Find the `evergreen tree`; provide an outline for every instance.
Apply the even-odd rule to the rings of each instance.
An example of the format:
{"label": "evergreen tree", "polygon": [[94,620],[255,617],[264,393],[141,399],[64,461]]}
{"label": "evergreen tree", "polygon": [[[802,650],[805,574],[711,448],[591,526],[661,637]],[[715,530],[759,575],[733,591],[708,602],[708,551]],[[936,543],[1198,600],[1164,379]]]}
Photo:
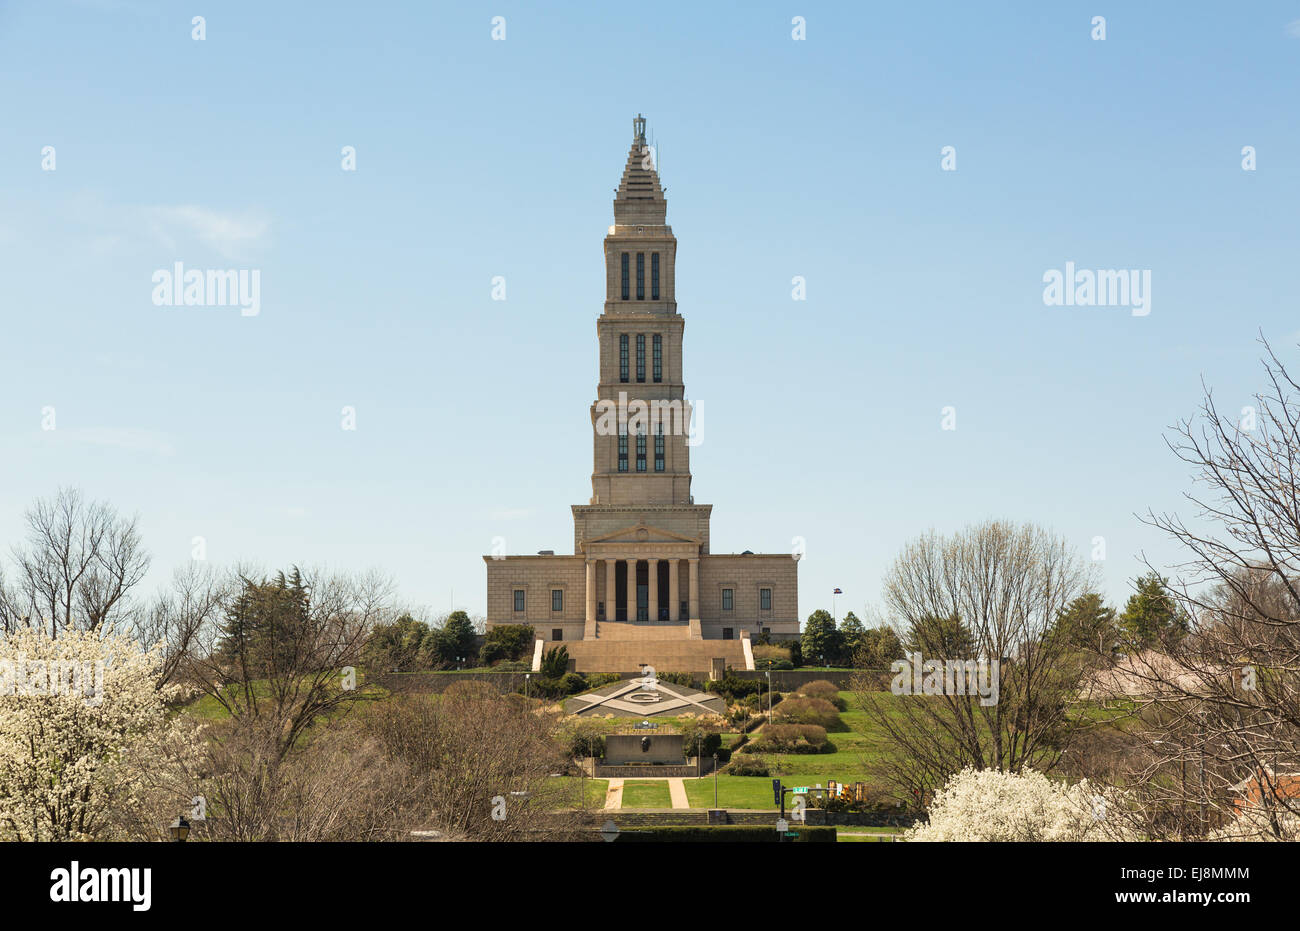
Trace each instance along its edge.
{"label": "evergreen tree", "polygon": [[1128,599],[1124,612],[1119,619],[1119,625],[1127,642],[1136,650],[1179,639],[1188,629],[1188,620],[1179,608],[1167,586],[1167,581],[1153,572],[1135,581],[1136,592]]}
{"label": "evergreen tree", "polygon": [[801,639],[801,654],[804,661],[811,663],[834,662],[839,655],[842,643],[840,633],[836,628],[834,618],[823,609],[818,609],[811,614],[805,623]]}

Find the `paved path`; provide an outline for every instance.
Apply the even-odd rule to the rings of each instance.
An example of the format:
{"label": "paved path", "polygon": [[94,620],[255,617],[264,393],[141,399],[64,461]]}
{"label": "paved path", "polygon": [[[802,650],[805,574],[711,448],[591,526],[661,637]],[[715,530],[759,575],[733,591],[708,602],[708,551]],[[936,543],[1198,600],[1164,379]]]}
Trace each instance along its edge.
{"label": "paved path", "polygon": [[690,806],[684,783],[682,778],[668,778],[668,784],[672,805],[674,809],[688,809]]}
{"label": "paved path", "polygon": [[604,807],[607,810],[614,810],[621,809],[622,803],[624,783],[624,779],[620,778],[610,778],[608,781],[607,794]]}

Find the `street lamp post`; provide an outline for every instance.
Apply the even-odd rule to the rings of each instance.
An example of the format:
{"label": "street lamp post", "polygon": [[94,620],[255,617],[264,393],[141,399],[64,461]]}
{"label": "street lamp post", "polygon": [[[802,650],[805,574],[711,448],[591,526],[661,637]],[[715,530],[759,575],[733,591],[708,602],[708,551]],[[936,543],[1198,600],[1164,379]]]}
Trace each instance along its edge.
{"label": "street lamp post", "polygon": [[713,755],[715,784],[715,811],[718,807],[718,755],[715,751]]}
{"label": "street lamp post", "polygon": [[526,672],[525,677],[525,696],[527,701],[529,695],[529,682],[531,674]]}

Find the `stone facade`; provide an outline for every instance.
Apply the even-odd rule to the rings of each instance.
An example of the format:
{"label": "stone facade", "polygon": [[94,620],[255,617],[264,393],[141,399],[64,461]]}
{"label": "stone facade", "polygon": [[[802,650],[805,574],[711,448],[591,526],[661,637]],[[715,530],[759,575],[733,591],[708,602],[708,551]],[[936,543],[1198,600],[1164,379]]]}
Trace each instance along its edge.
{"label": "stone facade", "polygon": [[[614,203],[614,222],[605,238],[606,290],[603,312],[597,320],[599,363],[597,399],[590,407],[593,436],[592,497],[586,505],[573,505],[574,555],[487,556],[487,624],[529,623],[544,641],[638,640],[644,654],[648,637],[629,634],[624,627],[649,627],[662,640],[743,639],[766,631],[779,637],[798,633],[797,562],[790,554],[711,554],[709,529],[712,505],[696,504],[690,486],[691,406],[685,395],[682,348],[685,322],[678,312],[675,291],[676,239],[666,221],[666,201],[644,136],[645,122],[634,121],[634,138]],[[583,669],[582,649],[569,649]]]}

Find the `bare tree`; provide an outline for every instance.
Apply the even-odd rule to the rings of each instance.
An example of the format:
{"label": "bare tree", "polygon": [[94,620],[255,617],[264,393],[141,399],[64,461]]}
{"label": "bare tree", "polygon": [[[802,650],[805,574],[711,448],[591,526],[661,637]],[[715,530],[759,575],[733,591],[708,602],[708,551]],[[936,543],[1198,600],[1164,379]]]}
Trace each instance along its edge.
{"label": "bare tree", "polygon": [[1142,733],[1151,756],[1147,766],[1130,774],[1130,780],[1152,806],[1176,813],[1163,819],[1159,836],[1201,836],[1219,829],[1234,835],[1297,840],[1300,811],[1300,489],[1296,486],[1300,458],[1300,386],[1264,339],[1267,386],[1239,416],[1220,412],[1208,387],[1197,416],[1176,423],[1167,444],[1193,471],[1193,489],[1184,496],[1197,512],[1191,525],[1175,514],[1149,512],[1145,520],[1179,542],[1190,556],[1172,568],[1179,578],[1173,590],[1192,625],[1187,636],[1142,656],[1136,666],[1145,718],[1151,725]]}
{"label": "bare tree", "polygon": [[232,580],[205,563],[193,561],[175,571],[170,584],[136,620],[136,636],[147,649],[158,643],[163,643],[162,663],[158,677],[159,687],[175,682],[188,654],[199,642],[205,630],[215,629],[233,591]]}
{"label": "bare tree", "polygon": [[178,662],[174,675],[206,692],[236,721],[259,721],[272,736],[277,756],[282,758],[317,720],[362,698],[355,676],[365,639],[376,623],[390,619],[392,582],[378,573],[359,575],[295,571],[272,580],[241,576],[223,602],[221,617],[200,624]]}
{"label": "bare tree", "polygon": [[28,530],[26,545],[14,548],[17,573],[12,584],[0,588],[0,621],[7,632],[19,626],[43,626],[54,637],[67,628],[111,632],[131,614],[130,592],[144,576],[151,562],[140,541],[136,518],[124,518],[106,503],[85,501],[79,490],[62,487],[53,498],[38,500],[25,516]]}
{"label": "bare tree", "polygon": [[[859,701],[884,734],[882,774],[903,800],[922,805],[932,792],[965,767],[1017,772],[1028,766],[1045,772],[1057,763],[1079,723],[1069,708],[1086,669],[1066,637],[1054,633],[1053,620],[1075,597],[1088,589],[1089,574],[1066,542],[1037,527],[990,520],[945,539],[932,531],[907,545],[887,575],[884,601],[910,656],[906,666],[919,662],[935,664],[907,695],[887,702],[876,690],[879,679],[864,673],[854,687]],[[997,666],[997,693],[982,696],[969,680],[981,670],[989,681]]]}
{"label": "bare tree", "polygon": [[457,683],[438,696],[403,696],[366,709],[365,730],[379,739],[388,758],[404,767],[415,795],[410,813],[411,823],[437,830],[448,838],[488,841],[546,840],[578,837],[590,819],[584,817],[584,803],[565,794],[577,792],[571,781],[551,779],[551,774],[565,769],[565,754],[557,738],[558,715],[536,711],[516,695],[502,695],[483,683]]}

